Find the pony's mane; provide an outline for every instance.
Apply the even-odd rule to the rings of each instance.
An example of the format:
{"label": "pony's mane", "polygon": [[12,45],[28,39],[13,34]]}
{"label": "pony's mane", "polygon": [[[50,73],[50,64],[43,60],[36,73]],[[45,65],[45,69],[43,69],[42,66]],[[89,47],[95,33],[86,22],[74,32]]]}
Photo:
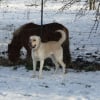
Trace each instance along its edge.
{"label": "pony's mane", "polygon": [[24,30],[29,28],[34,25],[38,25],[33,23],[32,23],[29,23],[22,25],[17,29],[13,32],[13,36],[19,35],[20,31],[24,29]]}

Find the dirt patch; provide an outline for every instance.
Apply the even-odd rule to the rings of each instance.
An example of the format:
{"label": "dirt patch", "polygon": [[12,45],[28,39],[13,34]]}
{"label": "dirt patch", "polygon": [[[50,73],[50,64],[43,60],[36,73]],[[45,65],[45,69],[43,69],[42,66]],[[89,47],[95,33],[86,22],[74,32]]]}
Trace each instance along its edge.
{"label": "dirt patch", "polygon": [[[78,71],[83,71],[81,70],[90,71],[95,71],[99,70],[100,72],[100,63],[85,61],[84,60],[77,58],[79,59],[77,59],[74,61],[72,61],[71,65],[68,67],[74,69]],[[12,63],[7,59],[0,57],[0,65],[5,66],[9,66],[9,67],[13,66],[16,70],[16,65],[18,68],[18,65],[22,65],[26,67],[28,70],[32,70],[32,64],[31,60],[30,62],[25,59],[21,59],[16,63]],[[54,65],[50,59],[47,59],[45,65],[54,66]],[[45,67],[44,70],[50,70],[50,68]],[[37,71],[39,68],[39,62],[37,65]]]}
{"label": "dirt patch", "polygon": [[96,61],[92,62],[86,61],[81,58],[77,58],[75,61],[74,60],[70,66],[70,68],[72,68],[79,71],[83,70],[88,71],[95,71],[100,70],[100,63],[94,62]]}

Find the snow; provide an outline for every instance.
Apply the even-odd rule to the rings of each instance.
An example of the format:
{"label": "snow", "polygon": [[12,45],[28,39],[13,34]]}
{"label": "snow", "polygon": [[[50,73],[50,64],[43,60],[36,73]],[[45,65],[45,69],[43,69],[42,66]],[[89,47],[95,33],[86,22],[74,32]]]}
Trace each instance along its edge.
{"label": "snow", "polygon": [[[0,100],[53,100],[100,100],[100,71],[90,72],[78,72],[74,70],[68,69],[68,73],[65,76],[65,78],[62,77],[62,72],[61,68],[55,75],[53,68],[51,71],[43,71],[43,79],[38,79],[38,76],[36,78],[32,78],[32,76],[33,72],[31,71],[26,70],[25,67],[20,65],[17,70],[13,70],[13,66],[9,68],[9,67],[0,66]],[[91,53],[99,58],[100,56],[100,25],[98,26],[97,33],[94,32],[95,30],[90,35],[90,31],[94,23],[95,16],[95,12],[93,11],[88,11],[84,12],[82,17],[78,16],[76,16],[76,13],[80,13],[78,11],[82,6],[83,3],[78,3],[74,5],[62,12],[61,13],[58,9],[62,8],[62,2],[58,2],[55,0],[49,0],[44,6],[44,18],[43,23],[57,22],[61,23],[66,26],[69,30],[70,45],[72,60],[76,59],[79,55],[85,56],[87,53]],[[36,24],[40,24],[40,0],[4,0],[1,2],[0,0],[0,57],[8,58],[7,57],[7,53],[6,55],[2,54],[2,52],[6,52],[8,48],[8,44],[9,44],[12,38],[12,34],[14,30],[18,28],[19,26],[24,24],[28,22],[35,22]],[[96,60],[88,55],[86,55],[90,57],[84,58],[90,61]],[[28,6],[35,3],[39,6]],[[37,74],[38,75],[38,71]]]}
{"label": "snow", "polygon": [[[95,32],[96,25],[95,27],[92,32],[90,35],[90,33],[94,23],[95,17],[95,11],[88,11],[87,9],[86,13],[84,9],[79,14],[79,9],[84,8],[83,5],[86,2],[79,3],[81,2],[78,2],[62,12],[61,11],[62,4],[62,0],[59,1],[49,0],[48,1],[45,5],[44,3],[44,9],[43,22],[44,24],[52,22],[58,22],[66,26],[69,30],[70,44],[70,48],[71,52],[72,60],[75,60],[79,55],[83,55],[84,59],[85,59],[89,61],[96,61],[100,62],[98,59],[100,55],[100,34],[99,29],[100,31],[100,26],[99,24],[96,34]],[[6,1],[2,1],[0,5],[0,49],[1,47],[0,52],[5,51],[7,51],[7,47],[10,42],[12,38],[12,34],[14,30],[18,28],[19,26],[29,22],[33,22],[37,24],[40,24],[41,17],[40,8],[41,10],[40,3],[41,5],[40,0],[4,0]],[[91,58],[91,55],[88,59],[86,56],[86,53],[90,53],[97,56],[96,58]],[[94,53],[98,51],[98,55],[97,55]],[[36,6],[32,6],[30,5],[35,5],[36,2]],[[76,15],[77,13],[78,15],[78,16]],[[79,48],[79,50],[76,49]],[[3,49],[2,47],[3,45]],[[1,56],[3,56],[2,54]],[[6,55],[5,57],[7,57]],[[5,44],[7,45],[4,45]]]}
{"label": "snow", "polygon": [[[0,100],[37,100],[58,100],[100,100],[100,94],[99,96],[100,90],[100,73],[99,71],[93,72],[78,72],[69,69],[67,75],[66,73],[64,80],[62,76],[62,71],[61,69],[55,74],[53,69],[50,70],[52,71],[43,71],[43,79],[38,79],[38,77],[34,78],[31,77],[33,72],[31,71],[27,71],[24,67],[20,66],[19,67],[17,70],[13,70],[13,68],[4,67],[0,66]],[[38,76],[38,72],[37,70],[37,74]]]}

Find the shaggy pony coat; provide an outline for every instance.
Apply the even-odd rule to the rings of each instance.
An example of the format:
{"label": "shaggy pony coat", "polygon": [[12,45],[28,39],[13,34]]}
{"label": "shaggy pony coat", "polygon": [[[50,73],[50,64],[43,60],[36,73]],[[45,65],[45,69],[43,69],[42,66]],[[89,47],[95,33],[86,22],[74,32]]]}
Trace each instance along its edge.
{"label": "shaggy pony coat", "polygon": [[52,41],[57,41],[59,40],[61,36],[60,33],[55,33],[57,34],[53,33],[57,30],[62,29],[60,30],[65,30],[66,34],[66,40],[63,44],[62,46],[63,48],[64,56],[63,54],[63,59],[66,65],[67,63],[67,65],[70,64],[71,60],[71,58],[69,46],[69,33],[67,28],[61,24],[57,23],[54,23],[44,24],[42,28],[42,35],[41,32],[41,25],[39,25],[32,23],[28,23],[26,24],[25,24],[20,27],[13,33],[13,37],[11,42],[8,46],[8,57],[10,61],[15,62],[19,59],[20,55],[20,51],[23,46],[27,51],[27,57],[30,58],[31,56],[31,50],[29,46],[29,37],[32,35],[36,35],[41,37],[41,41],[43,42]]}

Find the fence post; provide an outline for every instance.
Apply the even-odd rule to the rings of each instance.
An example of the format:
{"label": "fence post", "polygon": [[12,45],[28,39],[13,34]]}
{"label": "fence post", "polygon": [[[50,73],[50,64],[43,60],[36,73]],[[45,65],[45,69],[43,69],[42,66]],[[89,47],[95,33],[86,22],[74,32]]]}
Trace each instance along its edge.
{"label": "fence post", "polygon": [[43,0],[41,0],[41,36],[43,32]]}

